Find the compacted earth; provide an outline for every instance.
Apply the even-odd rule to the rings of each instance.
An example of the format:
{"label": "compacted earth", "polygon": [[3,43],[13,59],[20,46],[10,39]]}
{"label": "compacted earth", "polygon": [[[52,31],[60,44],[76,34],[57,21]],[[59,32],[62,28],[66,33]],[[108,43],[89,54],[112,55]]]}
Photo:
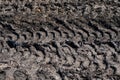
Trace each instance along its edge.
{"label": "compacted earth", "polygon": [[0,0],[0,80],[120,80],[120,0]]}

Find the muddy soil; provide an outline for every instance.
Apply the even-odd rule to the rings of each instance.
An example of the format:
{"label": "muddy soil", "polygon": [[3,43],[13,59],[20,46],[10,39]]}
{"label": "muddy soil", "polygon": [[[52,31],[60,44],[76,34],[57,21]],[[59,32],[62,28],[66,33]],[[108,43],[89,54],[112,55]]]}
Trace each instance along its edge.
{"label": "muddy soil", "polygon": [[0,80],[120,80],[120,0],[0,0]]}

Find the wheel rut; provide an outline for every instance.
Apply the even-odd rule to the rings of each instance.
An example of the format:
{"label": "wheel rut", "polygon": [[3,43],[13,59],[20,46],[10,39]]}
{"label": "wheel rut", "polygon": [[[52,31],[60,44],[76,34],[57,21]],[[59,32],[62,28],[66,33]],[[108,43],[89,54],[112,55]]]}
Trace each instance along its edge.
{"label": "wheel rut", "polygon": [[99,80],[120,80],[120,69],[119,71],[120,63],[120,28],[119,21],[120,23],[119,14],[120,14],[119,7],[119,1],[105,1],[103,2],[98,0],[94,1],[74,0],[66,0],[62,1],[56,0],[41,0],[43,1],[35,0],[18,0],[20,1],[12,0],[1,0],[0,3],[0,80]]}

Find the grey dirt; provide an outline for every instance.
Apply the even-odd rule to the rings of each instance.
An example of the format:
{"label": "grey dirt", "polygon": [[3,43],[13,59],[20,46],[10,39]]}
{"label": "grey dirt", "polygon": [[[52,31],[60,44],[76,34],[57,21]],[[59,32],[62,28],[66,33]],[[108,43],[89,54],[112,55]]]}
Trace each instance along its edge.
{"label": "grey dirt", "polygon": [[0,80],[120,80],[120,0],[0,0]]}

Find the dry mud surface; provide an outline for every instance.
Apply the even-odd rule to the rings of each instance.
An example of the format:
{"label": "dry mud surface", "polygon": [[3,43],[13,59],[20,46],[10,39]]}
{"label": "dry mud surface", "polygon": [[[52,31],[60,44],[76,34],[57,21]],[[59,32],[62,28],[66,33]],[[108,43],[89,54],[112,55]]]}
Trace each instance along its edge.
{"label": "dry mud surface", "polygon": [[120,80],[120,0],[0,0],[0,80]]}

